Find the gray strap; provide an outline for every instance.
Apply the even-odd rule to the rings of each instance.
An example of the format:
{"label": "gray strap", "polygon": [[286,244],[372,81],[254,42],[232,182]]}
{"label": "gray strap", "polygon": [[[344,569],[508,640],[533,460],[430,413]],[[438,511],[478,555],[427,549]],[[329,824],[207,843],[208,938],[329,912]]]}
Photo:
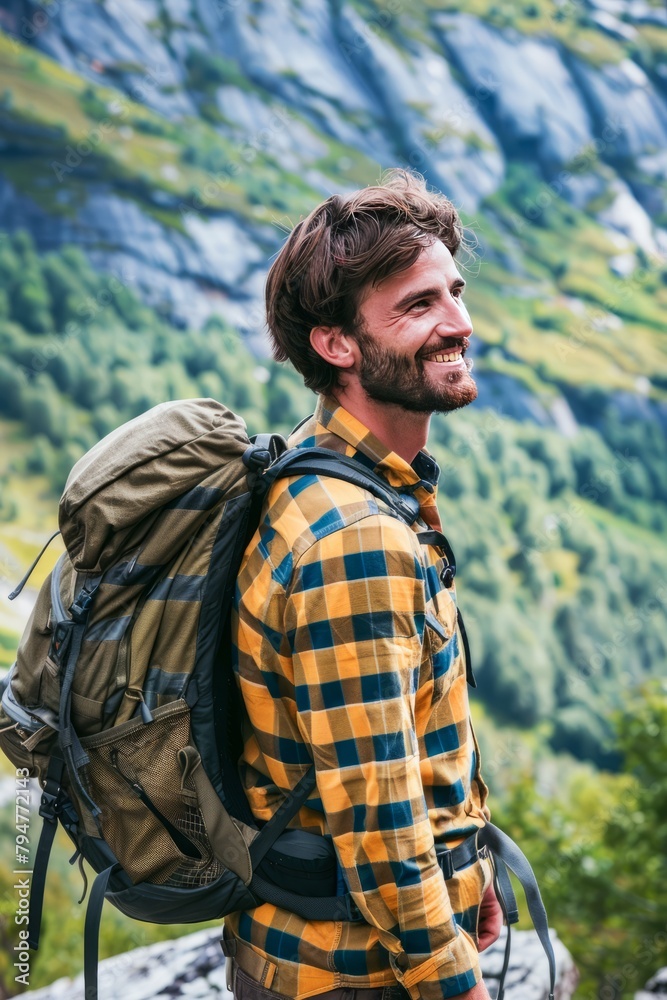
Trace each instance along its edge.
{"label": "gray strap", "polygon": [[120,865],[114,864],[98,874],[93,884],[86,911],[84,934],[84,976],[85,996],[86,1000],[98,1000],[98,981],[97,977],[98,967],[99,932],[103,905],[107,889],[110,879],[115,872],[120,870]]}
{"label": "gray strap", "polygon": [[[500,864],[503,867],[505,874],[509,881],[506,868],[497,856],[494,860],[494,886],[499,903],[501,907],[507,928],[507,932],[504,953],[503,963],[499,979],[497,996],[494,1000],[504,1000],[504,989],[505,981],[509,965],[511,949],[511,924],[505,898],[501,888],[498,874]],[[510,890],[513,896],[513,891],[510,884]]]}
{"label": "gray strap", "polygon": [[12,592],[8,596],[8,600],[13,600],[20,594],[36,566],[46,550],[46,549],[53,539],[60,533],[60,529],[57,529],[47,541],[29,568],[20,582]]}
{"label": "gray strap", "polygon": [[504,904],[504,912],[508,925],[517,923],[519,920],[519,914],[517,901],[509,876],[506,864],[498,854],[494,859],[497,884]]}
{"label": "gray strap", "polygon": [[59,653],[60,660],[64,665],[59,702],[60,742],[68,768],[69,774],[77,793],[96,819],[100,810],[88,793],[79,776],[80,770],[89,763],[89,759],[71,722],[71,694],[73,682],[90,608],[99,580],[92,581],[79,592],[70,610],[73,618],[57,623],[54,635],[62,634],[62,643]]}
{"label": "gray strap", "polygon": [[65,670],[61,686],[59,714],[61,728],[59,739],[71,778],[76,788],[77,794],[81,796],[94,815],[98,814],[99,810],[86,791],[79,776],[79,770],[89,762],[89,758],[82,746],[71,721],[71,690],[85,626],[81,624],[69,623],[67,647],[64,651],[65,663]]}
{"label": "gray strap", "polygon": [[549,934],[548,919],[533,870],[527,858],[512,839],[491,823],[487,824],[479,830],[478,841],[480,845],[485,845],[492,851],[495,861],[499,858],[515,874],[523,888],[531,918],[549,963],[550,986],[549,1000],[553,1000],[555,988],[556,970],[555,958]]}

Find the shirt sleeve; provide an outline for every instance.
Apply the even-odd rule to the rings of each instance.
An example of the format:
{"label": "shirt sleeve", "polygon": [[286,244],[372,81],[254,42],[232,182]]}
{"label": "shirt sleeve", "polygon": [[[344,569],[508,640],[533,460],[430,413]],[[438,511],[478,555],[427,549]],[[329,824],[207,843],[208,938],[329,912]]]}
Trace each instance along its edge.
{"label": "shirt sleeve", "polygon": [[428,1000],[454,996],[474,986],[481,977],[475,944],[455,923],[444,878],[438,864],[422,784],[415,721],[419,684],[425,608],[424,572],[410,528],[387,515],[374,515],[325,536],[308,548],[295,567],[286,595],[285,626],[291,647],[299,731],[312,752],[317,776],[317,788],[347,886],[366,921],[376,926],[397,978],[415,999]]}

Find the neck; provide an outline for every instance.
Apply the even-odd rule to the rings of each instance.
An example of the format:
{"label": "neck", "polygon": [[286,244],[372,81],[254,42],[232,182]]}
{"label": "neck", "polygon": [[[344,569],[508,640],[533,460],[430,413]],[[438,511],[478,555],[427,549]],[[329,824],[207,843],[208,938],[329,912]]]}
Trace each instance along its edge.
{"label": "neck", "polygon": [[343,407],[367,427],[383,445],[411,464],[421,450],[425,447],[429,432],[430,414],[410,411],[396,404],[382,403],[368,398],[358,383],[355,382],[335,389],[331,393]]}

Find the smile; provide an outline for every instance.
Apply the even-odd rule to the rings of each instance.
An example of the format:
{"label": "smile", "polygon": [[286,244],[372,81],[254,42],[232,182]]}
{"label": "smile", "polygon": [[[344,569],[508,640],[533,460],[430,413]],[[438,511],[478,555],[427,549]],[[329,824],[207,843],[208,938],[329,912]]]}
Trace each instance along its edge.
{"label": "smile", "polygon": [[447,354],[438,354],[430,356],[427,360],[439,363],[450,363],[460,361],[462,358],[462,353],[459,351]]}
{"label": "smile", "polygon": [[421,356],[422,362],[428,362],[450,367],[465,367],[466,365],[464,358],[468,346],[468,342],[467,338],[453,338],[448,338],[450,342],[445,344],[441,343],[435,349],[428,353]]}

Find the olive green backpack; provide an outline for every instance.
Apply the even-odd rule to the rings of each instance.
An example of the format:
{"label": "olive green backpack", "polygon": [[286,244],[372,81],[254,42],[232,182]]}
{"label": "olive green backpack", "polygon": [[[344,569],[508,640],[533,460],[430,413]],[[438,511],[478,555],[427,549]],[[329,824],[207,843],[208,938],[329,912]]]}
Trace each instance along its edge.
{"label": "olive green backpack", "polygon": [[[278,476],[313,474],[340,477],[373,493],[384,511],[411,524],[419,511],[416,501],[348,458],[319,448],[291,449],[278,434],[249,439],[243,420],[212,398],[163,403],[110,433],[73,467],[59,505],[59,524],[66,549],[42,587],[9,673],[1,683],[0,747],[21,772],[40,779],[43,828],[33,864],[28,944],[38,947],[46,869],[58,821],[76,846],[75,858],[86,860],[98,874],[89,897],[85,933],[86,997],[95,998],[99,923],[104,898],[130,917],[160,924],[210,920],[269,901],[310,919],[361,920],[350,894],[336,896],[335,855],[330,839],[286,828],[316,784],[312,767],[261,831],[255,825],[237,771],[240,707],[231,662],[230,613],[235,582],[244,549],[256,527],[265,493]],[[17,596],[35,564],[11,596]]]}

